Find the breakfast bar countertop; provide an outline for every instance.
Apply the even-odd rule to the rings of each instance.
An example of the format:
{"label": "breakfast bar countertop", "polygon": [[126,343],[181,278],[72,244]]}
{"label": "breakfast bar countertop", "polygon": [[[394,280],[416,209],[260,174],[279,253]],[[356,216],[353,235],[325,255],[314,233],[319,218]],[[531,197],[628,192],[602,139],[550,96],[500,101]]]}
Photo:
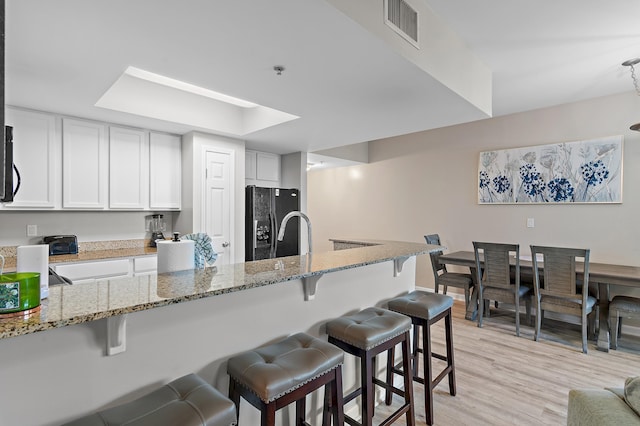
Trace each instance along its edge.
{"label": "breakfast bar countertop", "polygon": [[[368,245],[364,247],[345,250],[321,252],[310,255],[294,256],[175,272],[111,279],[99,279],[94,282],[80,284],[51,286],[48,298],[43,300],[39,311],[28,315],[0,319],[0,339],[23,335],[60,327],[87,322],[183,302],[270,285],[282,282],[313,277],[319,278],[324,274],[383,262],[407,259],[412,256],[426,254],[440,247],[419,243],[392,241],[375,241],[376,245]],[[389,268],[389,278],[393,280],[394,268]],[[322,279],[317,290],[322,291]],[[152,254],[144,247],[144,254]],[[373,240],[360,240],[369,243]]]}

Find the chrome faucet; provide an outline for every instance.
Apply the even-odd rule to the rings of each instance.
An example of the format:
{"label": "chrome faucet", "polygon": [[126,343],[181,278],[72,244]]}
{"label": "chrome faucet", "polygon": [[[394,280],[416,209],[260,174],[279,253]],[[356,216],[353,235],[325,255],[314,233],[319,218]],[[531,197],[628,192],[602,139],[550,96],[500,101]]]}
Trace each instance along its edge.
{"label": "chrome faucet", "polygon": [[308,234],[308,252],[311,256],[312,248],[312,237],[311,224],[310,220],[307,215],[299,211],[293,211],[284,216],[282,221],[279,232],[277,237],[278,241],[282,241],[284,237],[287,221],[294,216],[298,216],[305,220],[307,224]]}

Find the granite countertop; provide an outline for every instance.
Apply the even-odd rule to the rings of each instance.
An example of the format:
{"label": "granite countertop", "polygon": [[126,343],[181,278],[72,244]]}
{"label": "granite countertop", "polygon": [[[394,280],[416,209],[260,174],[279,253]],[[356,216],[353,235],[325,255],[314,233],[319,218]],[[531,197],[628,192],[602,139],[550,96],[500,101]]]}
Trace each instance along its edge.
{"label": "granite countertop", "polygon": [[[49,264],[72,262],[80,262],[101,260],[136,257],[141,256],[156,255],[158,250],[154,247],[142,246],[137,247],[119,248],[108,248],[85,251],[81,251],[77,254],[59,255],[49,256]],[[15,255],[11,256],[5,256],[5,267],[3,272],[15,272],[17,259]]]}
{"label": "granite countertop", "polygon": [[[94,283],[49,286],[49,298],[43,300],[39,311],[29,315],[0,319],[0,338],[7,338],[154,308],[274,284],[377,263],[429,253],[440,247],[419,243],[384,241],[377,241],[375,245],[346,250],[316,253],[312,255],[294,256],[211,267],[203,269],[105,280],[98,280]],[[145,249],[144,254],[151,254]]]}
{"label": "granite countertop", "polygon": [[370,246],[377,245],[381,244],[381,241],[377,240],[362,239],[344,238],[330,238],[329,241],[340,243],[353,244],[355,244],[363,246]]}

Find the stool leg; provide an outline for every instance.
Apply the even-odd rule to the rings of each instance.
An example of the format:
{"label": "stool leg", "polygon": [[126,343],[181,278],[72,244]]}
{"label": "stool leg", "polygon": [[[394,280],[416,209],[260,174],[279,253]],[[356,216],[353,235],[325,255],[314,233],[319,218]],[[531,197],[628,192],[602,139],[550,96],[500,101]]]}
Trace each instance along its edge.
{"label": "stool leg", "polygon": [[413,373],[410,372],[411,366],[410,353],[409,332],[405,332],[405,339],[402,343],[403,362],[405,403],[409,405],[409,409],[406,414],[406,422],[407,426],[414,426],[415,424],[414,397],[413,399]]}
{"label": "stool leg", "polygon": [[[386,382],[389,386],[393,386],[393,370],[395,366],[395,347],[393,347],[387,351],[387,359],[386,378]],[[385,391],[385,405],[391,405],[393,393],[389,387]]]}
{"label": "stool leg", "polygon": [[331,385],[332,393],[331,397],[333,405],[333,426],[344,426],[344,408],[342,376],[342,367],[339,365],[335,370],[335,377],[332,387]]}
{"label": "stool leg", "polygon": [[450,368],[449,377],[448,376],[449,383],[450,395],[455,396],[456,394],[455,368],[454,357],[453,339],[452,324],[452,313],[450,308],[445,317],[446,339],[447,361],[448,367]]}
{"label": "stool leg", "polygon": [[418,377],[419,363],[418,365],[419,357],[419,348],[418,344],[419,340],[419,325],[413,323],[413,335],[412,344],[413,348],[411,358],[412,356],[412,373],[414,379]]}
{"label": "stool leg", "polygon": [[275,421],[276,405],[274,401],[265,405],[265,409],[261,411],[261,426],[275,426]]}
{"label": "stool leg", "polygon": [[239,422],[240,397],[240,393],[238,388],[238,384],[236,382],[233,378],[231,378],[229,384],[229,398],[231,399],[235,406],[236,410],[236,417]]}
{"label": "stool leg", "polygon": [[325,385],[324,390],[324,403],[322,421],[322,426],[330,426],[333,420],[333,426],[340,426],[344,425],[344,403],[342,387],[342,366],[338,365],[331,373],[326,373],[333,375],[333,380]]}
{"label": "stool leg", "polygon": [[333,384],[335,387],[335,382],[331,382],[326,384],[324,388],[324,401],[322,421],[322,426],[330,426],[330,419],[329,414],[334,412],[335,407],[333,404],[334,395]]}
{"label": "stool leg", "polygon": [[361,420],[362,426],[372,426],[373,413],[374,407],[374,400],[375,390],[373,387],[373,359],[376,357],[371,355],[369,351],[365,351],[361,361],[361,381],[362,391],[361,395],[362,399],[362,418]]}
{"label": "stool leg", "polygon": [[423,367],[424,371],[425,415],[427,425],[433,425],[433,384],[432,379],[431,356],[431,350],[430,325],[428,322],[423,325],[423,343]]}
{"label": "stool leg", "polygon": [[296,401],[296,426],[304,426],[305,422],[306,410],[306,397],[302,397],[302,398]]}

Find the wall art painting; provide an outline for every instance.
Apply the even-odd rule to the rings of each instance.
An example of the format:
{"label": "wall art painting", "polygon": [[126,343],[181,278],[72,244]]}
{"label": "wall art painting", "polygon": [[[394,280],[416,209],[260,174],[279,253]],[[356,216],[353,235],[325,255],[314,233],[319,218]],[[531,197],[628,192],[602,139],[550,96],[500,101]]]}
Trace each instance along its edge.
{"label": "wall art painting", "polygon": [[478,189],[479,204],[547,203],[622,203],[623,136],[612,136],[601,139],[481,152],[479,160]]}

